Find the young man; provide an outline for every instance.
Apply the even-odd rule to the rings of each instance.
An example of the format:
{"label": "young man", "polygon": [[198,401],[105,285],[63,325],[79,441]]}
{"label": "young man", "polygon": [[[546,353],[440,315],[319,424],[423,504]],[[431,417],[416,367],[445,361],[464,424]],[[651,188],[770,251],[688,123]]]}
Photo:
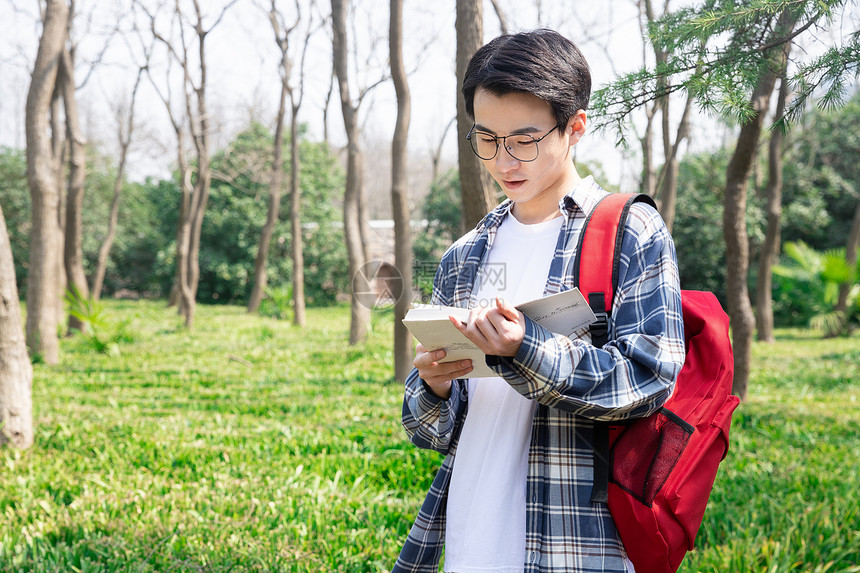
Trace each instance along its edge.
{"label": "young man", "polygon": [[[436,274],[432,303],[472,308],[468,322],[451,321],[484,351],[497,378],[469,378],[470,362],[443,363],[444,351],[429,352],[419,343],[412,373],[406,383],[402,423],[414,444],[447,454],[393,570],[397,572],[436,571],[444,546],[446,573],[627,572],[629,564],[606,504],[591,503],[593,422],[649,415],[668,399],[685,358],[680,293],[674,245],[658,213],[648,205],[634,204],[624,230],[617,291],[612,312],[609,342],[599,349],[592,345],[586,328],[570,338],[547,331],[517,311],[514,304],[572,288],[574,251],[585,219],[605,192],[590,178],[580,178],[573,161],[573,148],[584,135],[591,77],[585,59],[573,43],[550,29],[498,37],[475,53],[468,67],[462,89],[468,112],[475,122],[469,137],[473,150],[508,198],[446,252]],[[491,280],[504,268],[504,280]]]}

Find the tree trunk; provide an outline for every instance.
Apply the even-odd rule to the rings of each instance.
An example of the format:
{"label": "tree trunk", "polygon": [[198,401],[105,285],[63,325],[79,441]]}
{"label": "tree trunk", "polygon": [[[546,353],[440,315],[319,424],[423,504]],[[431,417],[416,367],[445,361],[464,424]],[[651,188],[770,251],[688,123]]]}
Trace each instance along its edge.
{"label": "tree trunk", "polygon": [[183,296],[180,279],[181,269],[188,268],[184,266],[180,267],[179,261],[187,259],[187,250],[183,255],[183,231],[186,214],[190,200],[190,186],[186,186],[187,172],[187,164],[184,160],[183,133],[181,129],[176,129],[175,133],[177,138],[177,169],[180,181],[179,182],[180,197],[176,233],[175,248],[176,273],[168,297],[167,307],[176,306],[180,315],[183,302]]}
{"label": "tree trunk", "polygon": [[305,304],[303,242],[301,219],[301,197],[298,116],[299,106],[294,104],[292,108],[291,129],[291,182],[290,186],[291,194],[290,212],[293,274],[293,306],[294,312],[293,321],[296,326],[304,327],[307,322]]}
{"label": "tree trunk", "polygon": [[197,100],[199,131],[195,136],[197,155],[197,165],[198,169],[191,202],[188,253],[188,267],[187,282],[190,295],[186,302],[185,325],[190,328],[193,326],[200,272],[199,262],[200,242],[203,222],[211,184],[211,174],[209,152],[209,119],[205,99],[205,63],[203,59],[203,36],[200,40],[201,70],[201,85],[197,90]]}
{"label": "tree trunk", "polygon": [[[747,285],[749,265],[749,246],[746,225],[747,185],[757,152],[758,143],[776,81],[787,60],[787,43],[765,55],[771,59],[770,71],[765,72],[759,80],[750,100],[756,115],[742,126],[734,153],[727,168],[723,230],[726,247],[727,269],[726,280],[728,313],[732,324],[734,363],[733,392],[743,400],[746,396],[750,368],[754,322],[754,318]],[[780,37],[793,27],[794,21],[787,10],[781,15],[773,36]]]}
{"label": "tree trunk", "polygon": [[185,316],[188,309],[192,308],[194,303],[194,296],[190,289],[188,281],[188,267],[190,236],[190,215],[193,193],[190,170],[183,146],[183,132],[180,128],[177,132],[177,156],[179,169],[181,192],[181,199],[179,207],[179,220],[177,230],[176,263],[177,275],[175,281],[176,302],[179,314]]}
{"label": "tree trunk", "polygon": [[283,181],[283,142],[284,120],[286,112],[286,100],[288,91],[289,69],[289,64],[283,61],[288,57],[285,51],[282,56],[281,89],[274,136],[272,169],[269,188],[269,197],[266,221],[262,229],[260,241],[255,261],[253,283],[248,305],[248,312],[254,312],[258,310],[267,286],[267,268],[268,254],[275,226],[278,222]]}
{"label": "tree trunk", "polygon": [[257,312],[263,298],[267,284],[267,268],[269,248],[279,216],[284,171],[283,166],[283,141],[287,96],[292,100],[292,93],[289,82],[292,70],[292,63],[289,53],[289,36],[291,29],[282,32],[275,0],[272,0],[269,16],[277,44],[281,53],[279,68],[281,87],[274,135],[272,172],[271,172],[267,218],[261,233],[261,237],[255,262],[253,284],[248,306],[248,312]]}
{"label": "tree trunk", "polygon": [[[66,159],[69,153],[69,146],[66,137],[65,117],[63,111],[63,101],[61,80],[62,68],[62,63],[60,63],[52,97],[50,118],[51,132],[51,145],[54,152],[53,159],[53,165],[58,205],[57,210],[57,228],[55,249],[58,254],[55,258],[57,266],[56,270],[58,297],[57,295],[53,311],[56,315],[58,325],[62,319],[63,307],[63,294],[66,290],[67,280],[63,254],[64,253],[66,212],[66,194],[65,175]],[[71,19],[71,10],[67,18]]]}
{"label": "tree trunk", "polygon": [[653,135],[653,130],[654,115],[656,111],[656,106],[651,108],[646,109],[646,126],[642,137],[640,143],[642,150],[642,178],[640,184],[640,192],[651,197],[656,197],[657,176],[654,166]]}
{"label": "tree trunk", "polygon": [[[656,100],[651,107],[645,107],[645,130],[639,143],[642,148],[642,178],[639,183],[639,192],[652,197],[657,197],[657,173],[654,167],[654,118],[662,100]],[[654,11],[649,0],[639,0],[639,11],[644,14],[646,18],[639,18],[639,30],[644,41],[647,37],[648,31],[646,25],[654,21]],[[643,49],[643,60],[646,59],[646,49]]]}
{"label": "tree trunk", "polygon": [[[772,267],[778,255],[780,246],[780,232],[782,208],[782,189],[783,185],[782,158],[784,135],[784,130],[778,127],[772,131],[769,146],[769,158],[768,163],[769,177],[767,187],[767,223],[765,237],[760,254],[756,294],[756,313],[757,339],[762,342],[775,343],[772,301]],[[786,75],[783,71],[775,116],[777,120],[782,119],[790,89]]]}
{"label": "tree trunk", "polygon": [[108,258],[116,233],[118,221],[119,205],[121,196],[128,153],[134,128],[134,112],[137,94],[143,76],[144,68],[140,68],[132,92],[126,117],[122,117],[122,111],[117,112],[120,151],[117,171],[114,185],[108,225],[108,230],[99,250],[96,272],[93,279],[91,293],[93,300],[98,301],[101,295]]}
{"label": "tree trunk", "polygon": [[189,233],[188,254],[188,269],[187,280],[189,296],[186,302],[185,325],[189,328],[193,327],[196,304],[196,296],[199,284],[200,271],[199,262],[200,242],[202,230],[202,225],[210,188],[211,176],[208,153],[208,137],[203,147],[204,151],[198,154],[198,178],[194,186]]}
{"label": "tree trunk", "polygon": [[369,296],[371,292],[364,246],[362,242],[361,229],[362,162],[357,119],[357,108],[353,106],[350,98],[347,66],[346,5],[345,0],[332,0],[333,54],[334,67],[339,89],[343,117],[348,140],[347,174],[343,208],[344,228],[348,259],[348,271],[352,286],[350,333],[349,344],[355,344],[365,339],[369,330],[372,302]]}
{"label": "tree trunk", "polygon": [[673,155],[667,159],[663,169],[663,178],[660,189],[659,200],[660,213],[666,225],[668,232],[672,233],[676,209],[679,166],[680,168],[678,157]]}
{"label": "tree trunk", "polygon": [[[357,144],[350,143],[348,153],[346,187],[344,199],[344,231],[349,263],[348,268],[352,291],[350,333],[350,344],[355,344],[364,340],[370,327],[371,311],[376,298],[372,293],[370,281],[372,276],[365,254],[365,247],[362,243],[361,228],[362,223],[360,215],[361,174],[363,163],[363,156]],[[352,140],[358,138],[357,127],[353,122],[348,125],[347,132],[353,135],[348,137]]]}
{"label": "tree trunk", "polygon": [[[367,263],[371,263],[369,219],[370,220],[366,188],[364,184],[364,173],[363,150],[359,149],[359,154],[357,164],[357,177],[356,181],[357,189],[356,193],[358,197],[358,227],[363,260]],[[355,131],[356,142],[360,141],[360,133],[357,125]],[[356,110],[356,120],[357,118],[357,108]]]}
{"label": "tree trunk", "polygon": [[[747,194],[747,180],[752,161],[756,153],[756,146],[761,128],[761,120],[756,117],[742,127],[735,152],[727,170],[727,178],[723,219],[723,231],[726,247],[727,272],[726,277],[727,304],[733,332],[734,371],[733,392],[744,400],[748,381],[754,320],[747,285],[749,262],[749,249],[745,218]],[[764,116],[767,105],[759,108],[759,116]],[[768,98],[760,94],[759,100]]]}
{"label": "tree trunk", "polygon": [[411,99],[407,77],[403,61],[402,40],[402,0],[390,0],[390,19],[389,46],[391,71],[397,98],[397,117],[392,143],[392,208],[394,223],[395,245],[395,265],[400,277],[400,292],[396,294],[394,328],[394,357],[395,379],[400,382],[404,382],[411,371],[413,358],[412,337],[402,321],[411,305],[412,299],[412,247],[409,206],[407,192],[408,181],[407,162],[407,142],[411,113]]}
{"label": "tree trunk", "polygon": [[[176,137],[176,153],[180,192],[179,211],[177,220],[175,257],[176,263],[176,274],[168,297],[168,306],[177,306],[178,313],[185,317],[194,305],[194,296],[189,287],[188,277],[191,229],[191,212],[194,189],[191,178],[191,168],[188,161],[185,148],[185,126],[186,120],[191,126],[192,137],[194,133],[192,107],[190,70],[184,31],[181,35],[183,43],[181,50],[177,50],[172,41],[157,31],[157,14],[149,12],[143,4],[139,4],[150,19],[149,25],[155,39],[163,44],[170,55],[182,68],[184,84],[184,102],[185,117],[178,115],[174,109],[172,91],[169,86],[164,94],[153,79],[148,66],[146,70],[153,87],[164,105]],[[174,6],[173,18],[179,21],[180,27],[185,24],[178,2]],[[166,82],[170,84],[170,69]]]}
{"label": "tree trunk", "polygon": [[[680,146],[689,136],[689,117],[692,105],[692,97],[688,96],[682,116],[677,128],[674,143],[668,148],[663,169],[661,175],[662,180],[660,184],[659,197],[660,212],[669,232],[672,231],[676,209],[679,166],[679,159],[678,155]],[[664,134],[668,133],[668,129],[664,127]]]}
{"label": "tree trunk", "polygon": [[[60,75],[63,68],[58,68],[54,87],[52,92],[50,117],[51,133],[51,147],[53,151],[53,168],[54,170],[59,192],[63,189],[63,181],[65,169],[66,145],[67,145],[63,111],[63,101],[61,81]],[[65,221],[64,212],[58,213],[58,224],[63,225]]]}
{"label": "tree trunk", "polygon": [[14,263],[4,216],[0,205],[0,446],[7,444],[20,449],[26,449],[32,445],[34,438],[32,414],[32,382],[33,370],[27,351],[22,327],[20,305],[16,284]]}
{"label": "tree trunk", "polygon": [[[207,64],[205,46],[205,41],[212,29],[220,22],[226,11],[235,1],[231,2],[223,8],[214,26],[205,30],[199,0],[193,0],[195,15],[194,31],[197,39],[197,64],[199,68],[199,82],[195,88],[191,79],[189,59],[186,52],[181,62],[184,70],[186,85],[186,112],[196,153],[197,165],[197,175],[193,188],[186,219],[187,231],[183,228],[183,234],[187,233],[187,265],[184,285],[180,284],[182,303],[179,308],[185,318],[185,326],[189,328],[193,327],[196,307],[196,298],[200,277],[199,258],[201,231],[211,185],[210,149],[211,127],[206,97],[207,81]],[[177,2],[176,12],[181,23],[183,19]]]}
{"label": "tree trunk", "polygon": [[[61,62],[61,70],[59,75],[65,107],[66,128],[69,147],[69,167],[64,236],[64,267],[66,272],[67,288],[74,296],[85,300],[89,298],[89,290],[83,266],[82,239],[82,217],[86,168],[86,155],[85,144],[80,128],[74,74],[74,60],[73,55],[67,47],[63,52]],[[68,318],[68,331],[82,331],[86,324],[77,317],[70,314]]]}
{"label": "tree trunk", "polygon": [[[654,107],[648,110],[648,121],[646,135],[650,141],[653,117],[659,107],[661,114],[661,127],[663,146],[663,164],[658,179],[653,176],[653,161],[650,157],[646,163],[646,181],[643,187],[647,190],[652,190],[657,202],[662,217],[670,233],[671,233],[675,216],[679,167],[679,147],[689,136],[689,118],[692,105],[692,97],[688,95],[683,113],[676,130],[674,142],[672,141],[671,130],[670,95],[664,95],[656,101]],[[644,12],[649,28],[658,18],[650,0],[644,0],[640,7]],[[663,50],[655,49],[655,60],[658,65],[668,62],[669,53]],[[658,91],[667,89],[667,79],[661,76],[658,80]],[[668,0],[664,3],[663,16],[668,12]],[[653,154],[649,141],[647,152]]]}
{"label": "tree trunk", "polygon": [[[372,276],[365,257],[365,249],[362,243],[359,204],[361,189],[361,173],[363,162],[362,154],[357,144],[350,143],[348,153],[346,186],[343,211],[344,217],[344,229],[348,260],[348,275],[351,281],[352,289],[350,335],[350,344],[355,344],[365,339],[370,326],[371,310],[375,300],[371,290],[370,280]],[[358,137],[356,124],[348,122],[347,133],[353,135],[347,137],[351,140]]]}
{"label": "tree trunk", "polygon": [[497,203],[494,183],[482,165],[479,158],[474,154],[466,137],[471,129],[473,123],[466,113],[465,102],[460,90],[468,63],[472,56],[483,44],[482,18],[483,10],[481,0],[456,0],[456,18],[455,23],[457,42],[456,54],[457,94],[457,121],[459,172],[460,177],[464,227],[469,230],[480,221]]}
{"label": "tree trunk", "polygon": [[327,148],[330,147],[328,128],[328,115],[329,111],[336,78],[335,70],[333,68],[330,78],[329,87],[324,101],[323,112],[323,140]]}
{"label": "tree trunk", "polygon": [[113,193],[109,215],[107,234],[99,248],[96,271],[93,277],[91,293],[92,300],[96,301],[100,300],[109,254],[116,235],[116,231],[118,220],[119,207],[122,190],[126,162],[127,146],[121,144],[120,156],[117,173],[114,183]]}
{"label": "tree trunk", "polygon": [[59,287],[60,253],[57,248],[61,239],[58,220],[60,198],[49,126],[49,111],[56,82],[66,35],[68,8],[64,0],[49,0],[46,7],[44,23],[26,104],[27,174],[31,198],[32,220],[29,267],[26,298],[27,302],[26,339],[32,356],[38,356],[48,364],[56,364],[58,360]]}

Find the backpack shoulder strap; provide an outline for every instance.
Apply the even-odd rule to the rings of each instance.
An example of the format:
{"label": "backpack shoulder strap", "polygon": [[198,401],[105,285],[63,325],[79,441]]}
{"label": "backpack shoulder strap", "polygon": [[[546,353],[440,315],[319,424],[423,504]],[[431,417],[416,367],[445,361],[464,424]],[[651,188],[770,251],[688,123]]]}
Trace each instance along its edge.
{"label": "backpack shoulder strap", "polygon": [[608,340],[608,318],[612,308],[614,294],[617,287],[620,255],[624,227],[632,203],[645,202],[657,207],[648,195],[633,193],[610,193],[600,200],[597,205],[587,217],[579,237],[574,263],[574,284],[587,299],[598,320],[591,327],[592,342],[593,346],[602,347]]}
{"label": "backpack shoulder strap", "polygon": [[[580,233],[574,263],[574,284],[586,298],[598,320],[589,327],[593,346],[600,348],[609,341],[609,318],[618,281],[619,264],[623,233],[630,207],[637,202],[645,202],[657,207],[648,195],[632,193],[610,193],[600,200],[594,209],[588,216]],[[609,423],[595,423],[593,427],[593,485],[591,497],[591,503],[608,503],[609,463]]]}

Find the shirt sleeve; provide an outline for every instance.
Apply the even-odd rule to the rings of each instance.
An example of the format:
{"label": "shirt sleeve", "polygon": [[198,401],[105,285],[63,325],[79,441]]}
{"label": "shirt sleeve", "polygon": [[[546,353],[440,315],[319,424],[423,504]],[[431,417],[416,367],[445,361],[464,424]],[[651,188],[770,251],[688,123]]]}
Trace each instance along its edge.
{"label": "shirt sleeve", "polygon": [[[445,401],[431,392],[424,381],[418,374],[417,368],[413,368],[406,380],[402,412],[402,424],[411,442],[421,448],[434,450],[444,454],[448,453],[452,440],[459,412],[465,407],[467,390],[466,379],[453,380],[451,396]],[[451,305],[457,270],[455,259],[455,251],[452,246],[443,258],[435,274],[433,291],[431,297],[431,304],[442,305]]]}
{"label": "shirt sleeve", "polygon": [[636,204],[630,209],[623,237],[618,283],[611,314],[609,342],[601,348],[592,346],[587,330],[574,339],[551,332],[526,317],[525,337],[515,357],[489,356],[486,362],[520,394],[548,406],[562,409],[596,420],[610,421],[648,415],[659,408],[671,394],[685,357],[680,288],[674,244],[659,214],[650,206]]}

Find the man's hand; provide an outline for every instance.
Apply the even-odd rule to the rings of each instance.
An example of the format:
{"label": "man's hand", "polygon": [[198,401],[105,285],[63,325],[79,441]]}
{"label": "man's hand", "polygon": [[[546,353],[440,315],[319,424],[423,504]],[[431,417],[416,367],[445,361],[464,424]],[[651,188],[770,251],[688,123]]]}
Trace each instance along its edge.
{"label": "man's hand", "polygon": [[413,364],[418,371],[420,377],[437,397],[448,400],[451,393],[452,380],[463,377],[472,371],[472,360],[466,360],[444,363],[437,362],[445,358],[445,350],[428,351],[420,342],[416,348],[416,354]]}
{"label": "man's hand", "polygon": [[451,316],[449,318],[456,328],[488,355],[514,357],[518,351],[525,335],[525,320],[524,315],[509,303],[497,297],[495,306],[472,310],[467,323],[463,323],[455,317]]}

